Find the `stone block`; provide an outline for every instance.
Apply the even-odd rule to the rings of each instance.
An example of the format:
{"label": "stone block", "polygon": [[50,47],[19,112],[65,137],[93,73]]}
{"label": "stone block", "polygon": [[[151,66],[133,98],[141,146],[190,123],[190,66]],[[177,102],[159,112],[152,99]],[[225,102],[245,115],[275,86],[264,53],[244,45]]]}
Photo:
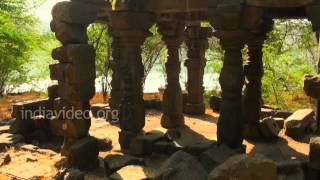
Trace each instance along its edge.
{"label": "stone block", "polygon": [[137,158],[132,156],[126,155],[114,154],[110,154],[112,155],[109,155],[104,158],[104,162],[106,170],[107,175],[111,175],[113,173],[126,166],[131,165],[145,165],[145,163],[143,159],[141,158]]}
{"label": "stone block", "polygon": [[135,180],[141,180],[154,179],[154,172],[155,170],[148,167],[134,165],[130,165],[122,168],[113,174],[109,177],[112,180],[122,180],[126,179]]}
{"label": "stone block", "polygon": [[94,64],[95,62],[95,50],[93,46],[92,45],[82,44],[70,44],[54,49],[52,52],[52,58],[56,60],[58,60],[63,63],[68,63],[87,64]]}
{"label": "stone block", "polygon": [[312,109],[303,109],[297,111],[285,120],[284,124],[285,130],[285,134],[291,137],[300,137],[303,135],[304,135],[306,128],[310,126],[314,120],[314,113]]}
{"label": "stone block", "polygon": [[283,118],[275,118],[277,117],[273,118],[276,123],[280,129],[283,129],[284,127],[284,123],[285,119]]}
{"label": "stone block", "polygon": [[208,172],[209,172],[213,169],[227,160],[228,158],[233,156],[237,154],[234,150],[231,149],[227,146],[223,144],[219,146],[217,145],[214,146],[208,150],[202,153],[199,157],[199,161],[206,170]]}
{"label": "stone block", "polygon": [[87,101],[92,98],[95,94],[95,88],[94,81],[89,81],[91,82],[83,83],[84,84],[71,85],[67,83],[61,82],[59,82],[59,96],[67,101]]}
{"label": "stone block", "polygon": [[182,151],[179,151],[175,153],[160,166],[159,173],[156,179],[192,179],[203,180],[207,180],[208,176],[206,171],[194,156]]}
{"label": "stone block", "polygon": [[57,85],[51,85],[53,86],[49,86],[47,90],[48,91],[48,95],[49,99],[54,99],[58,98],[58,90],[59,86]]}
{"label": "stone block", "polygon": [[273,109],[265,108],[261,108],[260,117],[262,119],[269,117],[273,117],[276,113],[277,112]]}
{"label": "stone block", "polygon": [[315,137],[310,139],[310,147],[309,158],[310,166],[313,170],[314,169],[320,170],[320,137]]}
{"label": "stone block", "polygon": [[129,151],[131,155],[137,155],[141,156],[142,155],[146,155],[151,154],[153,150],[152,148],[154,143],[160,140],[164,137],[162,133],[151,133],[153,132],[149,133],[144,135],[138,136],[133,139],[132,140],[129,147]]}
{"label": "stone block", "polygon": [[42,112],[39,110],[48,110],[52,109],[52,103],[47,99],[40,99],[38,100],[26,101],[14,104],[13,105],[12,110],[13,108],[11,116],[19,120],[25,119],[29,119],[33,117],[33,116],[40,115]]}
{"label": "stone block", "polygon": [[70,148],[67,157],[68,163],[72,166],[81,170],[88,171],[88,170],[92,170],[98,167],[99,165],[98,155],[99,153],[98,143],[96,139],[92,137],[88,136],[88,137],[83,138],[76,141]]}
{"label": "stone block", "polygon": [[64,22],[68,23],[81,24],[90,24],[97,20],[98,14],[102,12],[104,7],[98,5],[87,3],[72,2],[64,1],[65,2],[60,2],[55,5],[52,10],[52,13],[53,19]]}
{"label": "stone block", "polygon": [[281,118],[286,119],[293,114],[292,112],[282,111],[276,111],[275,115],[273,117],[277,118]]}
{"label": "stone block", "polygon": [[87,44],[88,42],[87,30],[87,26],[86,25],[76,24],[71,24],[52,20],[50,25],[53,32],[55,32],[55,35],[58,41],[59,40],[63,45],[72,44]]}
{"label": "stone block", "polygon": [[304,80],[304,90],[306,94],[306,95],[316,99],[320,99],[320,78],[319,74],[318,76],[305,75]]}
{"label": "stone block", "polygon": [[269,117],[270,118],[264,118],[264,119],[260,121],[260,127],[259,125],[260,131],[261,133],[264,138],[269,140],[273,140],[278,138],[278,135],[280,131],[280,129],[277,124],[273,118]]}
{"label": "stone block", "polygon": [[17,119],[10,125],[10,129],[9,132],[13,134],[21,134],[26,135],[34,131],[35,129],[35,124],[33,120],[31,119],[20,119],[22,120]]}
{"label": "stone block", "polygon": [[245,180],[277,180],[277,168],[276,164],[272,161],[259,154],[255,154],[253,155],[236,155],[230,158],[222,164],[217,167],[210,172],[208,180],[236,179]]}

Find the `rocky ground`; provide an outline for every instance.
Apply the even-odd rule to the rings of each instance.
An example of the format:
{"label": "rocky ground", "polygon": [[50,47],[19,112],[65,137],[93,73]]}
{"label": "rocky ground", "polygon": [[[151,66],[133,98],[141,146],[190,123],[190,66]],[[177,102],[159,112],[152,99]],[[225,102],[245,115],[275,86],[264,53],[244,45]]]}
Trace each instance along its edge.
{"label": "rocky ground", "polygon": [[[59,149],[59,143],[49,142],[37,146],[20,143],[19,137],[9,138],[6,133],[6,125],[1,126],[0,144],[13,144],[10,148],[2,151],[2,153],[7,155],[11,158],[0,166],[1,179],[5,179],[11,177],[17,177],[23,179],[28,179],[38,177],[46,178],[50,179],[63,170],[64,159],[57,153]],[[280,161],[283,160],[298,159],[306,162],[309,151],[308,136],[299,140],[295,140],[286,136],[281,131],[280,137],[277,141],[269,142],[251,142],[245,141],[244,143],[247,147],[246,151],[248,154],[257,153],[263,154],[272,159]],[[182,132],[182,137],[175,142],[182,147],[189,146],[199,147],[199,144],[209,144],[216,140],[216,126],[218,115],[207,109],[206,115],[194,117],[190,116],[185,116],[186,126]],[[86,179],[95,179],[99,178],[103,179],[107,178],[103,161],[104,158],[115,154],[121,154],[118,142],[117,144],[119,127],[115,124],[111,124],[102,119],[93,119],[90,134],[101,139],[111,138],[112,142],[113,150],[103,150],[100,152],[101,162],[101,167],[95,171],[86,174]],[[145,132],[153,130],[164,131],[160,125],[160,121],[161,113],[154,110],[150,110],[147,112]],[[163,162],[170,157],[167,155],[155,154],[144,159],[146,168],[152,173],[158,170]],[[140,169],[133,166],[122,170],[121,175],[125,177],[130,175],[130,179],[135,179],[135,175],[141,177],[141,174],[145,173],[145,169]],[[131,172],[136,171],[135,174]]]}

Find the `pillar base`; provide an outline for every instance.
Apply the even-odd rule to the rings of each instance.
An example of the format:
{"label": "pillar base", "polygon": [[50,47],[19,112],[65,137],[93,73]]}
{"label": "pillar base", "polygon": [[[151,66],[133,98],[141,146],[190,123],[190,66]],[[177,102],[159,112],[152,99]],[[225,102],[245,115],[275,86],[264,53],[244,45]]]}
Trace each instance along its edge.
{"label": "pillar base", "polygon": [[163,114],[161,118],[161,123],[162,127],[163,127],[167,129],[173,129],[178,128],[184,126],[184,116],[182,115],[178,116],[175,118],[171,118],[168,116],[167,115]]}
{"label": "pillar base", "polygon": [[140,133],[127,131],[120,131],[119,134],[119,142],[121,149],[129,149],[131,141],[137,136],[144,134],[141,131]]}
{"label": "pillar base", "polygon": [[205,114],[205,104],[195,104],[187,103],[185,107],[185,113],[191,115],[200,115]]}

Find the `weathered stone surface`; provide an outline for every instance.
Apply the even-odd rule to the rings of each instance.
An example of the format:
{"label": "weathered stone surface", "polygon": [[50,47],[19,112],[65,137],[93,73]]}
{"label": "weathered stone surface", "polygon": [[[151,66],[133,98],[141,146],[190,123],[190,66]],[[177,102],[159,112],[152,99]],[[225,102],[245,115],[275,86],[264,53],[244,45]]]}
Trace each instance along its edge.
{"label": "weathered stone surface", "polygon": [[151,154],[153,150],[152,148],[154,143],[157,141],[161,140],[163,138],[163,134],[162,133],[152,132],[147,133],[147,134],[135,137],[131,142],[129,148],[130,154],[135,155],[144,155]]}
{"label": "weathered stone surface", "polygon": [[182,151],[178,151],[162,164],[156,179],[164,179],[168,180],[183,179],[189,179],[206,180],[207,178],[207,173],[200,163],[198,162],[196,158],[189,154]]}
{"label": "weathered stone surface", "polygon": [[214,169],[209,175],[209,180],[239,179],[240,180],[277,180],[277,169],[276,164],[272,161],[266,158],[263,155],[256,154],[252,155],[238,155],[231,157],[226,161],[222,164]]}
{"label": "weathered stone surface", "polygon": [[[72,63],[74,64],[68,63],[61,63],[57,64],[54,64],[50,65],[50,77],[52,80],[56,80],[63,81],[70,84],[81,84],[92,81],[95,79],[96,75],[95,68],[95,64],[90,64]],[[60,85],[62,83],[59,83],[59,87],[58,89],[59,89],[64,85]]]}
{"label": "weathered stone surface", "polygon": [[214,111],[219,112],[220,110],[220,106],[222,99],[219,97],[215,96],[211,96],[210,99],[210,103],[209,101],[210,106]]}
{"label": "weathered stone surface", "polygon": [[225,161],[230,157],[235,156],[233,155],[238,154],[233,150],[231,149],[227,146],[223,144],[224,145],[217,146],[219,145],[216,145],[208,150],[204,152],[199,156],[199,160],[200,162],[206,170],[208,172],[212,171],[214,168],[221,164]]}
{"label": "weathered stone surface", "polygon": [[72,2],[64,1],[65,2],[60,2],[55,5],[52,10],[52,13],[53,19],[68,23],[83,24],[88,24],[92,23],[96,20],[99,13],[102,12],[103,6],[96,5],[87,3]]}
{"label": "weathered stone surface", "polygon": [[260,154],[273,161],[277,163],[280,162],[287,160],[286,156],[285,155],[282,151],[281,148],[275,147],[271,147],[273,148],[267,148],[259,150],[252,152],[255,154]]}
{"label": "weathered stone surface", "polygon": [[33,130],[34,132],[35,126],[34,121],[30,119],[20,120],[16,119],[10,126],[10,133],[15,134],[21,134],[25,135],[32,132]]}
{"label": "weathered stone surface", "polygon": [[153,144],[153,148],[152,146],[153,152],[163,154],[171,154],[176,152],[183,149],[182,148],[182,147],[174,143],[175,142],[168,141],[162,140],[164,141],[159,141]]}
{"label": "weathered stone surface", "polygon": [[55,100],[53,99],[58,98],[58,90],[59,86],[57,85],[51,85],[53,86],[49,86],[47,90],[49,99]]}
{"label": "weathered stone surface", "polygon": [[311,168],[320,170],[320,137],[315,137],[310,139],[310,149],[309,156],[310,166]]}
{"label": "weathered stone surface", "polygon": [[296,160],[287,160],[285,161],[277,162],[277,169],[278,177],[279,179],[290,180],[303,180],[305,179],[303,170],[302,165],[303,167],[302,163]]}
{"label": "weathered stone surface", "polygon": [[282,129],[284,128],[284,123],[285,119],[284,118],[280,118],[276,117],[274,118],[273,118],[275,122],[281,130]]}
{"label": "weathered stone surface", "polygon": [[317,76],[305,75],[304,80],[304,90],[306,94],[306,95],[316,99],[320,99],[320,76]]}
{"label": "weathered stone surface", "polygon": [[92,137],[86,137],[76,141],[70,148],[67,157],[67,159],[71,166],[72,166],[81,170],[91,170],[97,168],[99,164],[98,157],[99,152],[98,143],[96,139]]}
{"label": "weathered stone surface", "polygon": [[141,166],[134,165],[130,165],[122,168],[115,173],[110,176],[109,178],[112,180],[122,180],[126,179],[135,180],[142,180],[153,179],[154,175],[154,171],[153,169]]}
{"label": "weathered stone surface", "polygon": [[87,101],[87,100],[92,98],[95,94],[95,90],[94,81],[85,83],[82,84],[72,85],[62,82],[59,83],[59,96],[68,101]]}
{"label": "weathered stone surface", "polygon": [[126,155],[121,155],[118,154],[114,155],[108,155],[104,160],[104,162],[106,170],[107,175],[109,175],[113,173],[126,166],[131,165],[144,165],[145,163],[143,159],[141,158],[137,158],[132,156]]}
{"label": "weathered stone surface", "polygon": [[85,174],[79,170],[77,169],[69,169],[66,173],[64,177],[64,180],[84,180],[85,178]]}
{"label": "weathered stone surface", "polygon": [[302,136],[305,132],[306,128],[310,126],[314,120],[314,113],[312,109],[303,109],[297,111],[292,115],[286,119],[284,124],[285,130],[285,134],[291,137],[298,137]]}
{"label": "weathered stone surface", "polygon": [[[27,119],[32,118],[32,115],[39,115],[40,113],[39,109],[40,110],[46,109],[46,110],[50,109],[52,105],[50,101],[47,99],[38,99],[40,100],[36,100],[21,102],[14,104],[13,105],[12,110],[13,108],[12,114],[11,116],[15,118],[20,120],[23,119]],[[23,113],[27,111],[29,113]],[[34,111],[39,110],[36,112]]]}
{"label": "weathered stone surface", "polygon": [[262,134],[263,137],[267,139],[273,140],[278,138],[278,135],[280,131],[280,129],[277,124],[273,118],[269,117],[270,118],[266,118],[260,121],[260,130]]}
{"label": "weathered stone surface", "polygon": [[52,19],[50,26],[51,26],[51,30],[56,33],[55,34],[56,38],[63,44],[65,45],[74,43],[85,44],[88,42],[88,38],[86,29],[88,28],[84,25],[74,24],[70,24],[53,20]]}
{"label": "weathered stone surface", "polygon": [[52,52],[52,58],[58,60],[63,63],[68,63],[93,64],[95,60],[95,51],[93,46],[92,45],[82,44],[70,44],[54,49]]}
{"label": "weathered stone surface", "polygon": [[7,153],[0,153],[0,167],[9,163],[10,163],[11,159],[10,155]]}

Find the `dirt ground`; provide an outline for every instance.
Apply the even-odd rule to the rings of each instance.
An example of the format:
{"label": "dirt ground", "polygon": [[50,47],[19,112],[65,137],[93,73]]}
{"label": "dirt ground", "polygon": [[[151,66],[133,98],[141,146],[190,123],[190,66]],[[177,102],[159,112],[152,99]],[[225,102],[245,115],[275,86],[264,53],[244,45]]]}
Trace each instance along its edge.
{"label": "dirt ground", "polygon": [[[0,166],[0,179],[3,180],[9,179],[13,176],[25,179],[38,177],[38,179],[50,179],[57,173],[60,166],[64,162],[63,158],[59,154],[49,150],[41,153],[25,148],[11,148],[7,150],[11,157],[11,161],[8,165]],[[244,141],[244,143],[247,147],[247,153],[254,153],[258,152],[272,156],[282,156],[279,158],[292,159],[307,160],[307,156],[309,152],[309,141],[310,135],[298,140],[293,139],[284,135],[285,132],[281,131],[279,140],[271,142],[252,142]],[[182,145],[186,144],[195,144],[203,142],[216,140],[217,123],[219,115],[208,108],[205,115],[199,116],[185,116],[185,122],[187,127],[182,131],[182,138],[176,141]],[[119,129],[118,125],[111,124],[103,119],[92,119],[92,125],[90,130],[90,134],[97,137],[107,137],[112,139],[113,145],[113,149],[110,151],[101,151],[100,154],[101,159],[110,154],[120,153],[120,147],[118,143],[118,135]],[[1,110],[0,113],[0,119],[8,118],[10,113],[10,104],[19,101],[33,99],[40,96],[40,94],[31,93],[21,97],[8,97],[0,99]],[[144,129],[147,132],[155,129],[163,131],[160,124],[161,112],[154,110],[148,110],[146,117],[146,125]],[[105,179],[103,168],[101,168],[86,175],[86,179]],[[149,166],[156,168],[168,157],[161,157],[161,156],[149,161]],[[99,98],[95,98],[95,102],[99,102]]]}

